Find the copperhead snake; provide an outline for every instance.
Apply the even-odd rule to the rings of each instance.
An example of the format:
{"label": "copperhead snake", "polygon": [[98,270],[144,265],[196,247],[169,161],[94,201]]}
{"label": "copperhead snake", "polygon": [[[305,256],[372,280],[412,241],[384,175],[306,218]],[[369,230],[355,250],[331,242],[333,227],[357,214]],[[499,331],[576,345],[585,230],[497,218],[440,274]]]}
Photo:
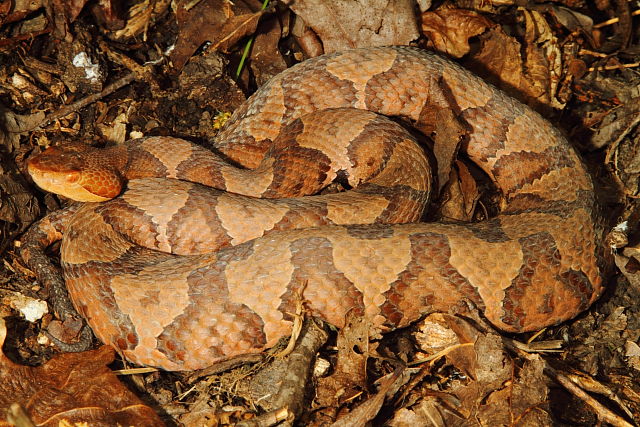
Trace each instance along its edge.
{"label": "copperhead snake", "polygon": [[[568,320],[587,308],[602,294],[602,232],[596,221],[593,183],[581,160],[563,136],[541,116],[459,66],[435,54],[407,47],[355,49],[307,60],[272,78],[239,108],[219,134],[214,145],[224,156],[212,156],[208,151],[179,139],[160,137],[146,138],[100,151],[76,144],[63,148],[52,147],[29,161],[29,171],[41,187],[85,201],[103,201],[119,195],[121,189],[108,170],[119,169],[115,176],[128,178],[125,194],[105,203],[88,203],[39,222],[39,239],[47,244],[62,238],[61,258],[66,284],[75,307],[86,319],[98,338],[116,348],[130,362],[173,370],[199,369],[233,355],[261,351],[289,333],[298,293],[302,294],[310,311],[340,328],[349,309],[367,317],[382,331],[406,326],[428,311],[445,310],[470,299],[497,328],[510,332],[532,331]],[[418,223],[429,194],[429,161],[408,132],[385,116],[400,117],[426,133],[433,126],[433,110],[450,108],[467,131],[461,150],[490,177],[503,197],[500,215],[480,223]],[[337,178],[356,188],[342,193],[302,198]],[[230,166],[220,159],[226,156],[242,167]],[[87,172],[80,171],[73,162],[89,167]],[[268,198],[263,201],[238,194]]]}

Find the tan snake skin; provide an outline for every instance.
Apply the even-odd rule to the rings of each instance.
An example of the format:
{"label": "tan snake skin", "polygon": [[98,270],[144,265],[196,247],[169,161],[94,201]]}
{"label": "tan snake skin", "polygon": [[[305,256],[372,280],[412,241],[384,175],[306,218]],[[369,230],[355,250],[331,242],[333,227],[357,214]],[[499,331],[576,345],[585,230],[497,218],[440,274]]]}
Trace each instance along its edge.
{"label": "tan snake skin", "polygon": [[[49,174],[65,176],[84,197],[103,191],[105,200],[121,191],[107,176],[107,168],[120,168],[130,181],[124,195],[108,203],[91,203],[40,222],[44,242],[62,238],[61,259],[70,296],[99,339],[115,347],[131,362],[174,370],[199,369],[236,354],[262,351],[290,332],[297,295],[301,290],[311,312],[340,327],[348,310],[367,316],[383,331],[407,325],[429,311],[447,310],[466,299],[478,306],[493,325],[508,332],[532,331],[570,319],[588,307],[602,292],[602,233],[595,219],[593,184],[581,160],[560,133],[536,113],[448,60],[418,49],[397,47],[352,50],[308,60],[276,76],[238,109],[217,139],[216,147],[229,158],[255,171],[232,168],[182,140],[161,137],[134,141],[126,147],[112,148],[105,160],[80,160],[95,171],[86,184],[73,166],[51,171],[58,158],[55,148],[30,161],[30,171],[39,185],[64,193]],[[413,138],[395,123],[370,113],[343,109],[320,111],[348,107],[408,119],[417,130],[432,131],[433,109],[450,108],[469,132],[461,150],[491,177],[504,198],[500,215],[483,223],[463,224],[428,223],[388,224],[418,221],[428,195],[429,171],[427,158],[413,146]],[[293,197],[315,191],[338,177],[358,189],[312,198],[257,200],[205,188],[197,184],[151,177],[185,178],[235,193],[266,197]],[[62,156],[73,161],[77,146]]]}

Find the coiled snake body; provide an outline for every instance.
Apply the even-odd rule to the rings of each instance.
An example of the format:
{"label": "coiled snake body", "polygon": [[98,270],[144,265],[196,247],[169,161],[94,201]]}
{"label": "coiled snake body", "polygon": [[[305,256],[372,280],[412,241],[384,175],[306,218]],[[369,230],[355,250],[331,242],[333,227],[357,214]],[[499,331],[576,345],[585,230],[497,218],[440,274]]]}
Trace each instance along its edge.
{"label": "coiled snake body", "polygon": [[[252,171],[231,168],[184,141],[162,137],[145,139],[110,149],[107,160],[81,160],[95,170],[78,191],[81,200],[103,200],[85,195],[105,191],[105,200],[117,194],[103,169],[119,166],[130,180],[125,194],[110,202],[85,204],[61,220],[48,220],[50,241],[62,237],[61,257],[66,283],[75,306],[103,342],[111,344],[132,362],[173,370],[198,369],[235,354],[261,351],[289,333],[297,299],[303,296],[311,312],[340,327],[349,309],[368,317],[382,330],[405,326],[428,311],[446,310],[465,299],[473,301],[495,327],[512,332],[532,331],[567,320],[586,308],[602,293],[600,232],[595,223],[593,184],[583,164],[561,134],[538,114],[458,66],[438,56],[417,49],[400,47],[351,50],[308,60],[274,77],[237,110],[217,139],[216,149]],[[428,195],[428,161],[399,125],[366,110],[411,121],[417,129],[428,132],[434,125],[433,111],[449,108],[468,131],[461,150],[493,179],[504,200],[500,216],[474,224],[417,223]],[[357,189],[310,199],[288,198],[260,201],[231,193],[291,198],[319,188],[338,176]],[[55,179],[47,175],[56,153],[50,151],[29,162],[36,183],[56,191]],[[196,184],[157,177],[179,178],[215,186],[227,192],[206,189]],[[60,172],[75,185],[82,181],[70,167]],[[309,171],[312,177],[299,180],[297,175]]]}

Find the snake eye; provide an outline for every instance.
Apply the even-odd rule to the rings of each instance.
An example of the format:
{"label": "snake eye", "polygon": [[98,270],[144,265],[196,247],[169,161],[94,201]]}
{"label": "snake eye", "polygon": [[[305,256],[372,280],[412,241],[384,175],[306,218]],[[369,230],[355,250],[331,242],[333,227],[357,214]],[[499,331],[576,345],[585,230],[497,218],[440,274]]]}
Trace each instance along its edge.
{"label": "snake eye", "polygon": [[75,183],[79,178],[79,173],[75,172],[70,172],[72,173],[68,173],[65,178],[66,178],[66,182],[71,183]]}

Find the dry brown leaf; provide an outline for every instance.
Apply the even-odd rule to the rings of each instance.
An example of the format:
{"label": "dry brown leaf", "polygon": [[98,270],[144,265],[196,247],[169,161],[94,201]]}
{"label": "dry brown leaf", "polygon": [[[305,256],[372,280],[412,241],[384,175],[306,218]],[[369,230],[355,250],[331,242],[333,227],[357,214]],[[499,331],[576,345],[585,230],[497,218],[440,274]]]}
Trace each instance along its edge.
{"label": "dry brown leaf", "polygon": [[[113,361],[114,353],[112,347],[104,346],[96,350],[80,353],[67,353],[56,355],[44,365],[37,367],[19,365],[9,360],[4,354],[0,354],[0,412],[5,415],[10,405],[16,402],[22,406],[35,424],[39,426],[57,426],[63,423],[86,423],[91,426],[122,425],[151,426],[160,426],[164,425],[156,413],[123,385],[106,365]],[[0,321],[0,344],[5,340],[6,330],[4,321]]]}
{"label": "dry brown leaf", "polygon": [[278,17],[274,16],[270,16],[262,19],[258,27],[251,52],[251,57],[250,66],[258,86],[261,86],[274,76],[285,70],[287,65],[279,50],[279,45],[282,35],[282,29]]}
{"label": "dry brown leaf", "polygon": [[469,39],[483,33],[489,28],[495,25],[492,21],[476,12],[471,10],[459,9],[445,9],[435,11],[422,13],[422,28],[423,32],[429,39],[429,43],[432,48],[437,51],[453,57],[459,58],[470,52]]}
{"label": "dry brown leaf", "polygon": [[99,25],[110,31],[124,29],[126,22],[124,18],[123,3],[118,0],[100,0],[90,5],[90,9],[97,21]]}
{"label": "dry brown leaf", "polygon": [[[19,25],[12,31],[4,31],[0,37],[0,51],[11,51],[24,40],[32,40],[37,36],[51,31],[50,17],[38,11],[50,3],[45,0],[23,0],[21,1],[4,1],[0,2],[0,25],[21,21]],[[52,7],[48,7],[46,12],[51,12]]]}
{"label": "dry brown leaf", "polygon": [[42,111],[29,115],[20,115],[14,113],[0,104],[0,145],[4,145],[9,152],[10,152],[19,147],[20,143],[20,135],[30,131],[37,127],[44,119],[45,115]]}
{"label": "dry brown leaf", "polygon": [[535,427],[553,425],[546,409],[548,389],[546,385],[547,381],[543,373],[545,363],[538,355],[532,355],[531,360],[527,360],[512,383],[508,383],[504,386],[490,393],[478,408],[477,419],[481,425],[511,425]]}
{"label": "dry brown leaf", "polygon": [[255,32],[260,18],[265,12],[263,11],[252,13],[247,13],[230,17],[228,21],[223,26],[218,37],[211,41],[211,48],[218,51],[227,52],[230,48],[232,46],[242,38]]}
{"label": "dry brown leaf", "polygon": [[28,185],[19,171],[11,167],[12,163],[8,161],[9,156],[6,153],[0,152],[0,253],[9,246],[14,238],[23,231],[40,216],[40,206],[36,198],[31,191],[28,190]]}
{"label": "dry brown leaf", "polygon": [[592,31],[593,27],[593,19],[590,17],[574,10],[565,7],[552,4],[548,4],[549,10],[553,14],[557,21],[571,32],[581,30],[587,33]]}
{"label": "dry brown leaf", "polygon": [[537,87],[540,91],[538,98],[542,104],[558,109],[563,108],[567,102],[561,102],[556,95],[559,85],[562,80],[563,56],[559,46],[559,42],[552,29],[544,16],[537,11],[519,7],[518,11],[525,17],[525,35],[526,51],[525,66],[528,76],[532,77],[532,81],[538,83]]}
{"label": "dry brown leaf", "polygon": [[447,199],[440,208],[440,215],[444,218],[462,221],[471,221],[479,196],[478,188],[476,182],[468,168],[463,162],[456,160],[455,167],[452,171],[449,180],[450,185],[447,189]]}
{"label": "dry brown leaf", "polygon": [[104,140],[111,143],[120,144],[124,143],[127,138],[127,125],[129,121],[129,111],[124,111],[108,123],[96,123],[96,129],[102,136]]}
{"label": "dry brown leaf", "polygon": [[[66,38],[70,36],[69,31],[69,24],[74,22],[86,4],[87,0],[51,0],[48,6],[53,10],[49,14],[50,19],[54,25],[54,34],[61,38]],[[67,41],[71,40],[69,37]]]}
{"label": "dry brown leaf", "polygon": [[613,110],[598,124],[598,128],[591,138],[593,146],[598,148],[609,145],[605,162],[614,172],[614,178],[618,181],[619,185],[628,196],[637,197],[640,192],[638,181],[640,174],[640,153],[637,134],[635,130],[640,122],[640,98],[634,98],[623,106]]}
{"label": "dry brown leaf", "polygon": [[6,1],[0,2],[0,25],[2,25],[22,20],[32,13],[43,7],[47,0],[31,0],[29,1]]}
{"label": "dry brown leaf", "polygon": [[389,423],[389,427],[412,427],[421,426],[446,427],[440,408],[436,399],[431,399],[427,397],[416,404],[409,408],[402,408],[395,413],[393,418]]}
{"label": "dry brown leaf", "polygon": [[506,34],[501,27],[494,26],[480,36],[481,45],[480,49],[467,63],[468,67],[503,90],[539,110],[543,110],[549,107],[558,108],[564,107],[564,103],[555,96],[562,78],[562,55],[558,45],[558,41],[551,28],[542,14],[534,10],[519,8],[525,22],[524,47],[513,37]]}
{"label": "dry brown leaf", "polygon": [[264,11],[252,12],[241,2],[232,3],[225,0],[203,0],[187,11],[185,4],[181,3],[176,11],[179,33],[175,47],[171,54],[171,61],[173,65],[174,72],[178,73],[197,49],[207,41],[211,43],[210,50],[225,52],[242,38],[255,32],[258,22]]}
{"label": "dry brown leaf", "polygon": [[432,355],[442,352],[448,363],[455,366],[471,377],[476,378],[477,367],[476,348],[472,345],[463,345],[465,344],[474,344],[480,335],[479,331],[472,327],[466,320],[454,315],[443,313],[433,313],[425,318],[420,324],[420,330],[416,335],[416,339],[423,352]]}
{"label": "dry brown leaf", "polygon": [[368,399],[350,412],[333,423],[332,427],[353,427],[366,425],[369,422],[377,415],[385,399],[386,395],[393,387],[395,382],[404,380],[401,376],[403,369],[399,368],[384,378],[379,387],[378,391],[375,395]]}
{"label": "dry brown leaf", "polygon": [[629,245],[623,249],[621,253],[616,251],[615,256],[615,263],[622,273],[633,287],[640,289],[640,249],[639,245]]}
{"label": "dry brown leaf", "polygon": [[351,311],[346,316],[345,326],[339,331],[337,342],[338,352],[336,366],[332,375],[318,380],[318,395],[317,399],[320,405],[329,407],[338,405],[347,400],[352,398],[366,388],[366,361],[375,347],[369,342],[372,329],[372,324],[360,315],[362,314]]}
{"label": "dry brown leaf", "polygon": [[596,129],[591,138],[591,143],[594,149],[598,149],[603,147],[610,146],[607,156],[607,162],[610,162],[618,156],[615,151],[621,148],[617,146],[633,131],[640,121],[640,97],[626,101],[623,106],[610,110],[601,122],[597,125]]}
{"label": "dry brown leaf", "polygon": [[526,51],[528,56],[525,61],[521,56],[522,46],[516,39],[508,35],[499,27],[494,27],[480,37],[481,43],[480,51],[467,62],[469,68],[477,74],[494,84],[501,89],[532,106],[549,105],[549,73],[539,71],[549,69],[544,57],[534,45],[528,45]]}
{"label": "dry brown leaf", "polygon": [[350,48],[390,45],[405,45],[418,38],[419,34],[413,8],[415,4],[409,0],[399,0],[391,2],[387,0],[334,0],[329,2],[324,0],[297,0],[290,5],[291,9],[311,27],[322,41],[325,54]]}
{"label": "dry brown leaf", "polygon": [[51,3],[57,14],[62,14],[66,18],[67,22],[72,22],[76,19],[87,2],[87,0],[51,0]]}
{"label": "dry brown leaf", "polygon": [[444,85],[440,88],[433,88],[433,99],[439,98],[440,100],[438,104],[443,106],[429,108],[426,114],[421,117],[423,124],[420,130],[427,135],[431,135],[433,142],[433,152],[437,165],[438,192],[442,190],[448,182],[451,175],[451,170],[456,160],[459,147],[466,133],[466,129],[459,119],[456,113],[448,106],[447,95],[447,89]]}
{"label": "dry brown leaf", "polygon": [[[498,334],[491,332],[482,332],[464,317],[441,313],[435,313],[426,317],[421,325],[421,332],[416,337],[425,353],[446,358],[446,363],[465,375],[451,382],[450,386],[439,392],[429,391],[432,395],[427,406],[414,405],[412,412],[397,421],[396,425],[403,425],[403,420],[418,419],[424,417],[438,421],[438,414],[444,418],[444,425],[460,425],[467,421],[482,419],[481,425],[509,425],[510,421],[520,417],[525,425],[548,425],[548,416],[546,412],[538,414],[529,414],[531,408],[545,404],[548,390],[543,374],[544,362],[534,356],[525,362],[522,369],[518,368],[508,355]],[[433,340],[433,331],[445,339],[437,341]]]}
{"label": "dry brown leaf", "polygon": [[151,2],[150,0],[144,0],[131,6],[128,12],[128,19],[124,27],[113,34],[116,39],[124,39],[133,37],[145,31],[143,38],[146,38],[146,31],[151,23],[153,21],[164,13],[168,8],[171,0],[159,0]]}

